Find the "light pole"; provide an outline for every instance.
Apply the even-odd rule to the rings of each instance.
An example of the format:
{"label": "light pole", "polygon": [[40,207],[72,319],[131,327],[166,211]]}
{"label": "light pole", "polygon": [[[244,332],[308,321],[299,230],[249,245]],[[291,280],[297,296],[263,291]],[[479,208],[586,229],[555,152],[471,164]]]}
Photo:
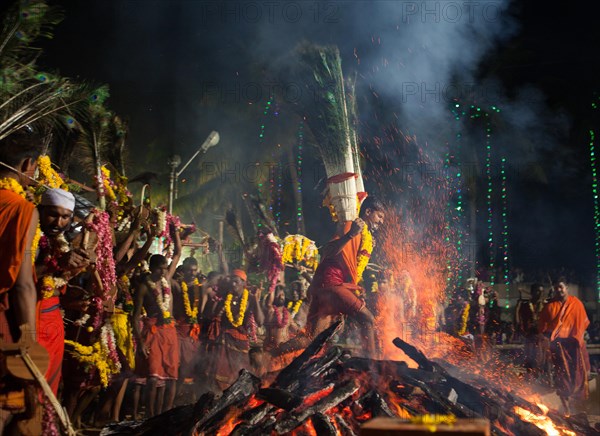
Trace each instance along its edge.
{"label": "light pole", "polygon": [[183,166],[181,169],[177,170],[177,168],[181,163],[181,159],[177,154],[170,157],[167,163],[170,168],[169,199],[168,208],[169,214],[172,214],[173,203],[174,199],[177,199],[177,186],[178,178],[189,165],[201,152],[204,153],[210,148],[218,144],[220,137],[218,131],[212,131],[204,142]]}

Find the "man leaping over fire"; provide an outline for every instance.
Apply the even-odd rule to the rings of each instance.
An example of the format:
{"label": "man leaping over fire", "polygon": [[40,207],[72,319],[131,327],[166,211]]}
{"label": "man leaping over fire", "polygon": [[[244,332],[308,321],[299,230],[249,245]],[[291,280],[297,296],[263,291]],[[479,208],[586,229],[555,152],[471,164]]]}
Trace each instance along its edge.
{"label": "man leaping over fire", "polygon": [[358,284],[362,271],[366,265],[360,260],[360,256],[370,256],[370,252],[365,245],[369,245],[372,251],[372,237],[369,231],[376,230],[385,220],[385,205],[374,197],[367,197],[362,204],[359,218],[341,223],[333,239],[323,248],[321,262],[317,268],[312,282],[308,290],[311,300],[305,331],[273,350],[273,354],[279,354],[306,347],[314,337],[331,325],[333,318],[341,314],[354,318],[361,327],[367,353],[373,357],[375,353],[375,345],[373,325],[374,317],[367,308],[364,301],[355,294],[361,288]]}

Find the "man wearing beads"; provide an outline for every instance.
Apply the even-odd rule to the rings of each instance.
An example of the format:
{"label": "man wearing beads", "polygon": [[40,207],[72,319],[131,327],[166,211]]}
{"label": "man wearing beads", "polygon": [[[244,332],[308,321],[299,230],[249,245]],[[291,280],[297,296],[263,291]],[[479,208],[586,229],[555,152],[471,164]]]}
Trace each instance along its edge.
{"label": "man wearing beads", "polygon": [[[136,360],[136,372],[147,376],[146,418],[173,408],[176,391],[176,382],[178,378],[179,360],[179,347],[177,334],[172,316],[173,307],[172,302],[171,281],[181,254],[181,242],[178,229],[171,229],[175,243],[174,253],[170,266],[164,256],[155,254],[150,259],[150,272],[142,279],[137,287],[134,299],[133,331],[140,355]],[[146,311],[143,330],[140,331],[140,319],[142,308]],[[165,388],[158,391],[158,379],[166,381]]]}
{"label": "man wearing beads", "polygon": [[236,380],[240,370],[244,368],[250,370],[249,348],[250,343],[248,330],[263,324],[264,316],[256,294],[250,292],[246,287],[247,275],[243,270],[233,270],[228,282],[223,282],[224,292],[220,295],[222,299],[216,306],[209,329],[208,339],[212,342],[210,360],[207,371],[208,375],[215,383],[219,390],[223,390]]}
{"label": "man wearing beads", "polygon": [[39,299],[38,306],[38,341],[47,349],[50,359],[46,378],[55,395],[57,395],[61,374],[65,337],[63,321],[60,309],[59,295],[65,292],[68,280],[76,275],[90,264],[89,254],[80,249],[72,251],[64,235],[71,222],[75,205],[75,197],[64,189],[47,189],[43,194],[38,208],[40,213],[40,226],[43,234],[40,241],[40,250],[36,263],[36,274],[38,278]]}

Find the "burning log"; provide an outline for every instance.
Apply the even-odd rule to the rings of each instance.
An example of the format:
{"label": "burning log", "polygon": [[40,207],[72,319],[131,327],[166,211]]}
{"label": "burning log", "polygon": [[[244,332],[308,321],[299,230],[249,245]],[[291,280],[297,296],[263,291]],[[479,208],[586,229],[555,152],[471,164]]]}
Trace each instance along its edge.
{"label": "burning log", "polygon": [[334,418],[343,436],[356,436],[356,434],[350,425],[346,422],[342,416],[338,415],[337,414]]}
{"label": "burning log", "polygon": [[275,381],[273,387],[285,387],[297,380],[297,376],[300,370],[309,362],[312,357],[321,352],[324,346],[329,342],[339,329],[341,325],[341,321],[337,321],[328,328],[319,334],[307,348],[285,368],[280,372]]}
{"label": "burning log", "polygon": [[280,434],[290,432],[299,426],[311,416],[317,413],[324,413],[336,406],[359,390],[359,387],[354,380],[350,380],[339,387],[335,388],[333,392],[324,398],[318,401],[313,405],[308,407],[301,411],[296,413],[286,413],[275,427],[276,432]]}
{"label": "burning log", "polygon": [[262,399],[278,408],[288,411],[290,411],[296,408],[302,404],[302,398],[294,395],[284,390],[276,388],[266,388],[264,389],[260,389],[256,397]]}
{"label": "burning log", "polygon": [[396,416],[392,411],[387,403],[384,399],[379,393],[374,390],[371,390],[356,401],[357,404],[361,406],[363,410],[367,410],[371,411],[372,417],[392,417]]}
{"label": "burning log", "polygon": [[222,396],[216,400],[197,423],[194,427],[194,431],[200,433],[207,429],[216,422],[223,418],[227,412],[231,407],[241,403],[257,392],[260,384],[260,379],[245,370],[241,370],[238,379],[228,388],[224,391]]}
{"label": "burning log", "polygon": [[320,413],[316,413],[310,417],[311,422],[312,421],[314,428],[319,436],[337,436],[338,432],[336,428],[327,415]]}

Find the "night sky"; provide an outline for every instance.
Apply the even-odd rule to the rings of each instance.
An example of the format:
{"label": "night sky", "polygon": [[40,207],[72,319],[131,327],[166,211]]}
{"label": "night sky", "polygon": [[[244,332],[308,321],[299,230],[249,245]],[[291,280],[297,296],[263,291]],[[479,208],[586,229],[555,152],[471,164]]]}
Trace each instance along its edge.
{"label": "night sky", "polygon": [[[375,180],[383,157],[394,148],[393,140],[376,149],[374,137],[385,138],[392,122],[400,131],[416,136],[419,146],[441,155],[448,139],[441,138],[443,132],[452,133],[452,117],[448,117],[452,97],[444,94],[438,99],[421,91],[455,84],[462,102],[479,105],[497,104],[506,114],[497,142],[510,161],[509,208],[512,264],[530,269],[566,267],[575,271],[578,278],[590,284],[595,273],[593,217],[588,129],[598,126],[598,115],[590,110],[595,91],[600,90],[600,71],[597,51],[600,33],[591,10],[554,0],[548,1],[478,2],[471,22],[464,2],[347,1],[343,2],[249,2],[72,0],[53,2],[64,7],[65,19],[55,30],[55,38],[47,42],[39,64],[68,76],[111,85],[110,108],[130,122],[130,176],[147,169],[166,174],[166,157],[173,153],[188,157],[213,129],[220,131],[222,142],[205,156],[205,160],[237,160],[243,163],[255,157],[262,111],[269,96],[269,83],[289,84],[282,74],[289,62],[289,53],[302,40],[339,45],[346,72],[356,71],[361,123],[359,130],[366,157],[367,189],[384,189],[386,185]],[[277,124],[269,141],[292,141],[298,119],[289,93],[279,100]],[[320,233],[319,223],[326,215],[317,210],[320,193],[312,188],[318,177],[305,177],[304,186],[309,236]],[[317,159],[307,156],[305,161],[313,175],[319,171]],[[398,154],[394,154],[397,168],[407,164]],[[418,95],[407,94],[416,83]],[[393,201],[390,191],[378,193]],[[467,84],[474,84],[474,91],[466,92]]]}

